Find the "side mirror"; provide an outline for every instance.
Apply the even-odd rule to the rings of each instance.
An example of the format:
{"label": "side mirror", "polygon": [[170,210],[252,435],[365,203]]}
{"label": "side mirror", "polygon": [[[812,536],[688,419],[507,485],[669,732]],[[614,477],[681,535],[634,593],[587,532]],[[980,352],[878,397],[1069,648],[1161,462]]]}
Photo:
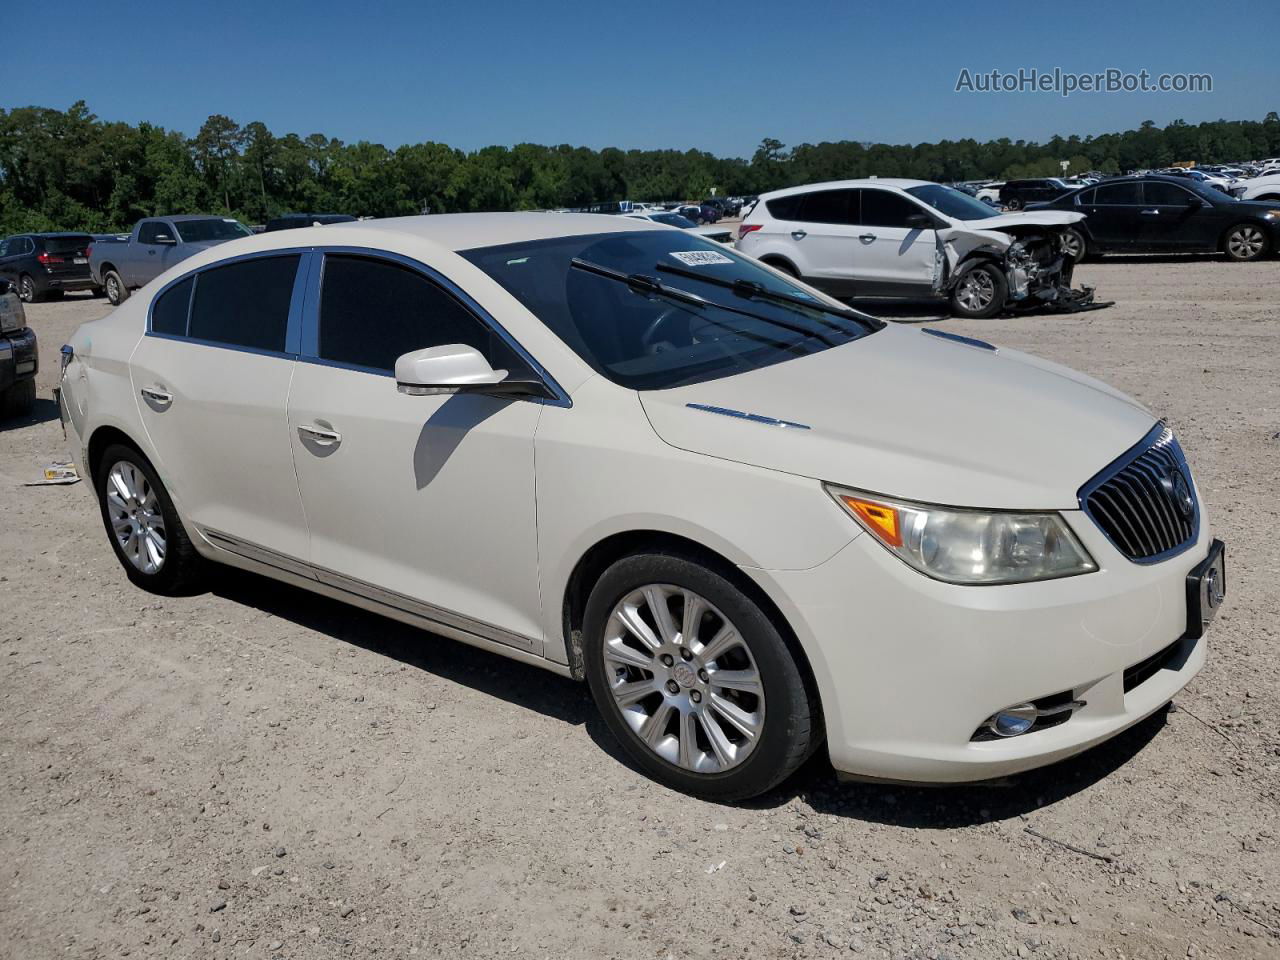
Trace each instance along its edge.
{"label": "side mirror", "polygon": [[911,229],[918,230],[927,230],[935,228],[935,224],[932,218],[926,214],[922,213],[914,213],[907,216],[905,220],[906,226]]}
{"label": "side mirror", "polygon": [[157,244],[167,244],[172,245],[176,244],[176,240],[172,237],[163,234],[157,236],[153,242]]}
{"label": "side mirror", "polygon": [[509,379],[507,370],[494,370],[478,349],[462,344],[449,344],[410,352],[400,356],[395,362],[395,375],[398,391],[410,395],[449,395],[463,392],[507,396],[550,396],[548,389],[539,381]]}

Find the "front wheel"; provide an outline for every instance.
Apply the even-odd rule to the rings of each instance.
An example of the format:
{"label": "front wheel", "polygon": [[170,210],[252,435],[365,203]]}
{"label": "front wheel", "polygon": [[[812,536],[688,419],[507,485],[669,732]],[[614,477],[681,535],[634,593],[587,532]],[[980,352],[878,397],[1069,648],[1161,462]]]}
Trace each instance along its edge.
{"label": "front wheel", "polygon": [[1268,252],[1268,239],[1261,227],[1251,223],[1243,223],[1232,227],[1225,236],[1223,248],[1229,258],[1238,262],[1249,262],[1261,259]]}
{"label": "front wheel", "polygon": [[118,272],[114,270],[108,270],[104,278],[104,285],[108,301],[114,306],[117,306],[129,297],[129,292]]}
{"label": "front wheel", "polygon": [[968,319],[985,319],[993,316],[1003,308],[1008,292],[1007,282],[1003,271],[994,264],[983,263],[971,269],[959,279],[951,294],[952,313],[956,316]]}
{"label": "front wheel", "polygon": [[817,701],[787,644],[771,620],[751,598],[719,573],[691,560],[661,553],[622,558],[604,573],[589,596],[583,628],[584,662],[591,693],[609,728],[636,764],[651,778],[686,793],[720,801],[744,800],[768,791],[792,774],[817,746],[822,732]]}
{"label": "front wheel", "polygon": [[199,579],[204,564],[188,537],[170,498],[148,460],[133,448],[117,443],[103,453],[95,480],[103,522],[114,551],[130,580],[136,585],[152,593],[171,595],[186,593]]}

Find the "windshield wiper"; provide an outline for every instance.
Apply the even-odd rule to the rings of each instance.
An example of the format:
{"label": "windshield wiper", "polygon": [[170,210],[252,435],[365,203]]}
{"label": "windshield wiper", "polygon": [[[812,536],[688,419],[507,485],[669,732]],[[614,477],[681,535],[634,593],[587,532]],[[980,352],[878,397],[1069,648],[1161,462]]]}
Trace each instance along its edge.
{"label": "windshield wiper", "polygon": [[[702,307],[714,307],[727,312],[744,316],[808,337],[816,338],[828,346],[833,347],[839,345],[819,331],[778,319],[762,315],[730,305],[710,300],[682,289],[665,286],[655,278],[639,274],[629,274],[574,257],[570,261],[571,267],[623,283],[637,293],[658,296],[679,302]],[[701,274],[692,274],[695,278],[702,279]]]}
{"label": "windshield wiper", "polygon": [[757,282],[743,279],[726,280],[689,269],[663,263],[655,265],[656,270],[694,279],[727,289],[747,299],[760,299],[809,309],[850,320],[872,331],[880,329],[884,323],[850,308],[830,306],[816,299],[808,299],[772,290]]}

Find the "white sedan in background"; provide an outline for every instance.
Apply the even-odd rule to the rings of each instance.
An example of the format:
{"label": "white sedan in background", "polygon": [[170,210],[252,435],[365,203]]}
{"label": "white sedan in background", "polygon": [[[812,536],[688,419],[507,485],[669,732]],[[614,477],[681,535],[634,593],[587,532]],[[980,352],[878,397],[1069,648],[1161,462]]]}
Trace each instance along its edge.
{"label": "white sedan in background", "polygon": [[901,780],[963,781],[1002,776],[1076,754],[1162,708],[1203,665],[1205,625],[1223,598],[1223,561],[1181,451],[1165,423],[1119,392],[1065,368],[965,337],[878,322],[703,237],[625,217],[524,213],[431,216],[316,227],[239,239],[184,260],[106,317],[83,325],[63,349],[59,404],[71,446],[124,573],[141,588],[163,594],[198,589],[209,562],[229,564],[423,627],[422,644],[458,640],[587,682],[608,726],[641,769],[662,782],[700,796],[734,800],[772,789],[822,745],[839,773]]}
{"label": "white sedan in background", "polygon": [[691,233],[724,244],[732,243],[734,239],[733,233],[730,228],[714,224],[699,225],[681,214],[664,211],[647,211],[643,212],[635,212],[625,215],[631,218],[644,220],[689,231]]}

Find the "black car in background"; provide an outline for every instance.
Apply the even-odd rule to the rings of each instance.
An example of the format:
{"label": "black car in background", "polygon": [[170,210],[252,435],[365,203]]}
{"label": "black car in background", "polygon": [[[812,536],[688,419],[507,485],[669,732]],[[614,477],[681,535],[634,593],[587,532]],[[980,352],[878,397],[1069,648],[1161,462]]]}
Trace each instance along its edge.
{"label": "black car in background", "polygon": [[999,199],[1001,204],[1011,210],[1019,210],[1031,203],[1051,201],[1073,189],[1058,178],[1038,178],[1007,181],[999,190]]}
{"label": "black car in background", "polygon": [[1060,210],[1084,213],[1087,218],[1069,236],[1070,251],[1077,261],[1089,253],[1122,252],[1222,252],[1237,262],[1257,260],[1280,249],[1280,204],[1265,202],[1242,201],[1197,182],[1154,175],[1111,179],[1073,192],[1048,203],[1036,204],[1033,209]]}
{"label": "black car in background", "polygon": [[356,217],[344,214],[304,213],[290,213],[268,220],[265,225],[264,232],[345,222],[354,222]]}
{"label": "black car in background", "polygon": [[0,241],[0,280],[9,280],[22,300],[29,303],[44,299],[59,298],[65,291],[93,289],[97,294],[101,290],[94,282],[90,273],[87,249],[93,238],[87,233],[30,233],[11,236]]}
{"label": "black car in background", "polygon": [[0,278],[0,421],[28,415],[31,411],[36,397],[35,377],[38,371],[38,348],[36,335],[27,324],[23,307],[10,281]]}

